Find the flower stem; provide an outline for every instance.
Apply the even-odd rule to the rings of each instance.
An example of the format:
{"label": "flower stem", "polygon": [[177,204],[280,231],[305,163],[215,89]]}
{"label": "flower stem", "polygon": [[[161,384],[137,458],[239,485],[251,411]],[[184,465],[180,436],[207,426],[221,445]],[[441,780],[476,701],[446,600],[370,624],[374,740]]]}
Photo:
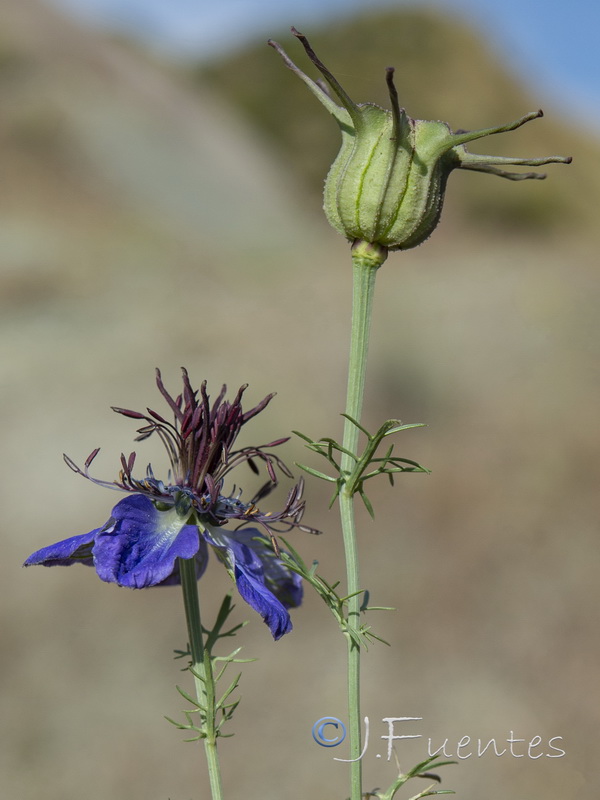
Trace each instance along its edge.
{"label": "flower stem", "polygon": [[199,712],[203,717],[204,744],[208,768],[212,800],[222,800],[223,796],[219,759],[217,749],[216,702],[216,692],[210,654],[203,641],[195,561],[194,559],[180,559],[179,564],[191,658],[191,671],[194,677],[197,700],[204,710]]}
{"label": "flower stem", "polygon": [[[348,710],[350,754],[350,778],[351,800],[362,800],[361,724],[360,707],[360,647],[358,643],[360,626],[360,608],[361,604],[358,560],[353,493],[343,486],[339,496],[339,503],[347,572],[348,616],[348,626],[351,633],[356,632],[356,636],[348,635]],[[388,252],[381,247],[356,241],[352,248],[353,278],[353,296],[350,351],[346,408],[346,414],[359,423],[363,402],[372,307],[377,269],[385,260]],[[346,418],[344,427],[343,448],[357,456],[359,429]],[[355,463],[350,455],[343,453],[341,461],[342,475],[349,475]]]}

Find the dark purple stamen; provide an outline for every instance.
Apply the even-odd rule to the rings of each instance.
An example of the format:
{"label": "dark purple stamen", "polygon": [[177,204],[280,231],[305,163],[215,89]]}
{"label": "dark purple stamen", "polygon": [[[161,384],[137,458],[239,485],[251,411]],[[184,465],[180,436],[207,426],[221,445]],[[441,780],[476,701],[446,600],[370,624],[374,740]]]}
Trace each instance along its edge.
{"label": "dark purple stamen", "polygon": [[[290,490],[282,511],[262,513],[256,504],[270,493],[278,483],[278,471],[291,478],[292,474],[281,458],[266,450],[288,442],[287,436],[264,445],[233,450],[234,443],[243,425],[263,410],[274,396],[270,394],[253,408],[244,413],[241,400],[248,385],[241,386],[232,403],[225,400],[226,385],[211,405],[205,381],[198,392],[192,388],[187,371],[182,368],[183,392],[174,399],[164,387],[160,371],[155,370],[158,389],[174,415],[174,421],[170,422],[149,407],[146,414],[114,406],[113,411],[126,417],[143,421],[135,441],[143,441],[156,433],[165,447],[171,466],[167,483],[155,478],[151,465],[146,468],[146,476],[142,479],[132,476],[137,453],[133,452],[127,458],[121,453],[119,479],[112,482],[99,480],[89,475],[89,469],[100,449],[95,449],[85,461],[84,469],[79,468],[68,456],[64,456],[67,465],[74,471],[100,485],[147,496],[154,501],[195,511],[199,519],[214,525],[224,525],[230,521],[253,522],[262,526],[270,537],[277,553],[276,533],[295,527],[314,533],[319,532],[300,524],[305,505],[302,499],[303,480]],[[256,460],[264,464],[269,479],[250,502],[243,502],[239,495],[223,495],[224,478],[234,469],[245,462],[255,474],[259,472]]]}

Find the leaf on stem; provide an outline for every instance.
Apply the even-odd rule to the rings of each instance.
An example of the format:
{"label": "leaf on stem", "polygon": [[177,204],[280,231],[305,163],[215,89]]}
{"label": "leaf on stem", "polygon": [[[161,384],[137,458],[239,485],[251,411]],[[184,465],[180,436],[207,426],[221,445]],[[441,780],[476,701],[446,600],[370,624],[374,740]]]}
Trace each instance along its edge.
{"label": "leaf on stem", "polygon": [[[364,491],[364,481],[385,474],[393,487],[394,483],[394,474],[402,472],[418,472],[429,473],[427,469],[414,460],[393,455],[393,444],[388,447],[383,455],[377,455],[377,450],[385,438],[397,433],[415,428],[424,427],[423,423],[402,424],[399,420],[394,419],[388,420],[373,434],[351,416],[345,413],[341,415],[348,420],[368,438],[361,456],[355,454],[330,437],[323,437],[317,441],[297,431],[293,432],[305,442],[306,448],[325,458],[336,474],[331,475],[306,465],[296,462],[297,466],[310,475],[327,482],[336,484],[336,489],[331,498],[329,506],[330,509],[343,489],[353,495],[358,493],[371,517],[374,518],[374,508]],[[343,470],[334,456],[334,452],[348,456],[355,463],[349,472]]]}

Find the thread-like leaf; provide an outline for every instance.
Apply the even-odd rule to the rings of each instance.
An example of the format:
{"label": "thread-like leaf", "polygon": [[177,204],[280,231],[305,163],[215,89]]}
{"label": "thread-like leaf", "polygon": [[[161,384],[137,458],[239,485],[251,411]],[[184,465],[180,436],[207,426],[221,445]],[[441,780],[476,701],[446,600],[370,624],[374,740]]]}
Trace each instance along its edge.
{"label": "thread-like leaf", "polygon": [[197,710],[206,711],[205,707],[201,704],[177,684],[176,689],[182,697],[191,704],[196,707]]}
{"label": "thread-like leaf", "polygon": [[335,482],[339,479],[325,474],[315,469],[302,464],[295,461],[296,466],[314,477],[322,479],[331,482]]}

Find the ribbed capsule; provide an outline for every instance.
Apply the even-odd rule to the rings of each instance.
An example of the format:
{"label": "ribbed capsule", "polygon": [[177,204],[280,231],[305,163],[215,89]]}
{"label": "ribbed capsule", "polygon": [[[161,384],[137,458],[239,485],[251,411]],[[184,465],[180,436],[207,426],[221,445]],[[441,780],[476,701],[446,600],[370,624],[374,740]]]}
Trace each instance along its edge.
{"label": "ribbed capsule", "polygon": [[479,155],[468,152],[465,147],[468,142],[494,134],[513,130],[542,115],[541,111],[532,112],[507,125],[476,131],[452,131],[445,122],[411,119],[399,105],[391,67],[385,71],[392,110],[386,110],[373,103],[356,104],[316,55],[305,36],[292,28],[292,32],[302,43],[306,52],[341,105],[336,104],[325,89],[302,72],[276,42],[268,41],[280,54],[288,67],[298,75],[338,122],[342,137],[342,145],[325,181],[324,209],[331,225],[350,240],[376,244],[388,250],[405,250],[419,245],[431,235],[440,218],[448,175],[457,168],[486,172],[513,180],[542,179],[545,175],[533,172],[505,172],[506,165],[539,166],[551,163],[570,163],[571,157],[554,156],[538,159],[526,159]]}

